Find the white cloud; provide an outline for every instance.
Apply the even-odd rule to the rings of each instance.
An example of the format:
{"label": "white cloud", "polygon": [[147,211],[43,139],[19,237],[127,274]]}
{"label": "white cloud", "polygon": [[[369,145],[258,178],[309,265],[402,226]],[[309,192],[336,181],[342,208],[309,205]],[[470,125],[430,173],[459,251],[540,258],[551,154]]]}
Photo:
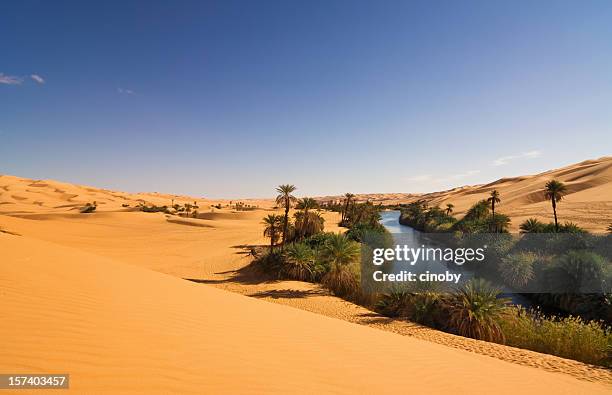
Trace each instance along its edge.
{"label": "white cloud", "polygon": [[0,84],[13,85],[20,85],[23,81],[23,79],[19,77],[15,76],[6,75],[2,73],[0,73]]}
{"label": "white cloud", "polygon": [[44,84],[45,82],[45,80],[40,75],[36,74],[32,74],[31,73],[30,78],[39,84]]}
{"label": "white cloud", "polygon": [[127,89],[126,89],[119,87],[117,90],[119,94],[121,94],[134,95],[135,93],[134,91]]}
{"label": "white cloud", "polygon": [[536,158],[541,156],[542,152],[538,150],[532,150],[534,151],[530,151],[519,154],[506,156],[502,157],[496,159],[493,163],[494,166],[499,166],[508,164],[508,163],[517,159],[528,158]]}

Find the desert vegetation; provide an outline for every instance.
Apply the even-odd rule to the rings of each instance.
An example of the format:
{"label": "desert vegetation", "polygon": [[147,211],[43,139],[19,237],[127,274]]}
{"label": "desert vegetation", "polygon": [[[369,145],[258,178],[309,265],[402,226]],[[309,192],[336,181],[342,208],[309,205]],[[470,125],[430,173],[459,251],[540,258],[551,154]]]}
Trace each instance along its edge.
{"label": "desert vegetation", "polygon": [[80,213],[85,213],[83,214],[92,213],[97,209],[97,202],[95,201],[92,203],[86,203],[85,206],[80,209]]}
{"label": "desert vegetation", "polygon": [[[358,204],[353,199],[354,195],[348,193],[343,204],[329,205],[321,205],[314,199],[307,197],[299,199],[292,195],[298,189],[293,185],[285,184],[277,188],[276,204],[283,209],[284,215],[270,214],[263,219],[264,236],[270,239],[270,245],[267,251],[256,257],[256,264],[265,271],[280,278],[316,282],[320,283],[334,294],[353,301],[362,300],[363,295],[360,284],[360,272],[361,242],[368,234],[385,235],[390,236],[386,230],[380,223],[380,208],[369,202]],[[341,213],[340,225],[348,228],[344,234],[337,234],[324,231],[325,220],[321,214],[322,210],[336,211]],[[289,213],[291,208],[296,209],[291,219]]]}
{"label": "desert vegetation", "polygon": [[[486,240],[498,264],[494,267],[469,267],[475,274],[474,279],[455,290],[440,290],[432,283],[421,284],[421,289],[397,287],[387,292],[361,289],[360,253],[370,247],[368,235],[376,234],[389,241],[390,235],[380,223],[380,212],[383,208],[368,201],[359,203],[353,194],[346,194],[343,200],[320,205],[312,198],[297,199],[292,195],[296,188],[292,185],[279,185],[276,203],[284,209],[284,215],[268,215],[264,221],[265,234],[271,241],[269,250],[255,259],[258,266],[276,277],[321,283],[333,294],[373,309],[384,315],[405,319],[462,336],[519,347],[606,366],[611,364],[612,335],[608,326],[612,323],[612,300],[611,296],[612,272],[604,258],[611,239],[589,234],[571,222],[560,224],[557,217],[557,208],[566,190],[562,183],[548,182],[543,193],[551,201],[555,223],[545,224],[532,218],[519,225],[523,238],[508,234],[509,218],[498,210],[503,200],[497,190],[491,191],[489,198],[476,202],[460,220],[453,216],[453,205],[449,203],[444,209],[421,200],[401,207],[400,222],[421,231],[448,234],[457,246],[469,246],[478,237],[478,241]],[[488,278],[499,279],[516,291],[541,290],[546,292],[521,294],[533,304],[531,309],[514,306]],[[325,233],[322,218],[318,212],[323,209],[341,213],[340,225],[348,228],[344,234]],[[586,278],[591,279],[590,287],[598,292],[583,293],[573,285],[584,284]],[[290,208],[295,208],[293,219],[289,216]],[[571,234],[585,235],[578,239]]]}

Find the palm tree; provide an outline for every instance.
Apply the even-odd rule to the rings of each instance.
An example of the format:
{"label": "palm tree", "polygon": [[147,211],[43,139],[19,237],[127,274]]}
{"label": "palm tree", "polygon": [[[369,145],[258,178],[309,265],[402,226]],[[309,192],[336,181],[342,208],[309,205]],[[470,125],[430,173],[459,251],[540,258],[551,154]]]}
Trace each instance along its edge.
{"label": "palm tree", "polygon": [[308,281],[313,279],[315,260],[315,256],[314,252],[307,244],[301,243],[289,244],[285,252],[286,256],[284,268],[283,269],[287,276],[290,278],[302,281]]}
{"label": "palm tree", "polygon": [[329,264],[330,268],[322,279],[323,284],[339,296],[353,295],[357,292],[359,285],[357,274],[355,270],[354,264],[359,260],[361,251],[360,244],[350,240],[345,236],[341,234],[334,234],[329,236],[321,251],[321,256],[323,260]]}
{"label": "palm tree", "polygon": [[446,215],[450,215],[453,211],[454,207],[454,205],[450,203],[449,202],[446,206]]}
{"label": "palm tree", "polygon": [[295,213],[295,229],[298,237],[300,238],[307,237],[322,231],[323,229],[324,220],[320,214],[311,210],[318,208],[318,204],[316,200],[311,198],[305,197],[299,201],[296,207],[299,211]]}
{"label": "palm tree", "polygon": [[557,215],[556,210],[556,205],[563,197],[567,191],[565,184],[556,180],[552,180],[547,182],[545,186],[545,198],[551,200],[554,215],[555,225],[555,229],[557,233],[559,230]]}
{"label": "palm tree", "polygon": [[271,214],[264,218],[262,222],[265,226],[264,232],[264,236],[270,238],[270,252],[272,252],[274,246],[278,240],[280,234],[283,221],[283,217],[279,215]]}
{"label": "palm tree", "polygon": [[508,303],[508,299],[498,298],[500,291],[490,286],[486,281],[479,279],[473,279],[460,289],[458,293],[450,296],[446,303],[450,316],[448,324],[459,335],[487,341],[504,343],[504,335],[500,326],[500,322],[503,318],[506,311],[506,307]]}
{"label": "palm tree", "polygon": [[502,214],[498,214],[497,216],[492,217],[490,224],[490,230],[494,232],[495,233],[506,233],[510,224],[511,220],[510,219],[507,215]]}
{"label": "palm tree", "polygon": [[345,201],[345,206],[343,212],[342,210],[342,215],[341,222],[344,223],[347,218],[348,214],[348,209],[351,202],[355,195],[351,193],[346,193],[345,196],[346,200]]}
{"label": "palm tree", "polygon": [[498,191],[497,190],[493,190],[492,192],[491,190],[490,197],[486,200],[491,203],[492,215],[493,219],[495,216],[495,205],[496,203],[500,203],[501,201],[499,197],[500,196]]}
{"label": "palm tree", "polygon": [[290,208],[297,200],[297,198],[291,194],[297,189],[294,185],[287,184],[277,186],[276,190],[279,194],[276,198],[276,204],[277,204],[285,209],[283,224],[282,237],[283,249],[287,238],[288,226],[288,222],[289,220],[288,215]]}

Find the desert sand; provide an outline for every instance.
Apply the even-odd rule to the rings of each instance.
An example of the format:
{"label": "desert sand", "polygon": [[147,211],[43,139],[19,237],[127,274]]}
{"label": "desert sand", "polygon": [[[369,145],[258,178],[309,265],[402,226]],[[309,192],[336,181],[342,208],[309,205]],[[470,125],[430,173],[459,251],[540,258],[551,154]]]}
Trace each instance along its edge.
{"label": "desert sand", "polygon": [[[607,370],[555,357],[450,335],[397,320],[390,320],[330,295],[315,284],[259,278],[249,270],[248,246],[265,244],[260,219],[274,209],[272,200],[244,201],[260,208],[237,212],[228,207],[217,209],[210,206],[230,203],[175,195],[123,193],[57,182],[0,175],[0,306],[4,314],[0,371],[8,373],[71,373],[71,390],[80,393],[166,393],[323,392],[346,393],[380,392],[485,393],[612,393],[612,374]],[[568,195],[586,211],[599,209],[609,216],[612,211],[608,193],[599,198],[612,184],[603,182]],[[135,211],[138,201],[169,205],[172,198],[178,204],[198,202],[199,219]],[[610,177],[610,157],[597,165],[600,171],[591,177]],[[327,230],[338,231],[336,213],[325,213]],[[80,214],[77,209],[96,200],[99,209],[91,214]],[[594,167],[580,164],[584,171]]]}

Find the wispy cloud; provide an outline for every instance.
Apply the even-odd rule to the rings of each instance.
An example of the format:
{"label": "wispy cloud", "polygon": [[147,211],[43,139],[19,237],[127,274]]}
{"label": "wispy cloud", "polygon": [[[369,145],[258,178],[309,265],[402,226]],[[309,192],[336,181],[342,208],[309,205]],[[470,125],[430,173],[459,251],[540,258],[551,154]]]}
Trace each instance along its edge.
{"label": "wispy cloud", "polygon": [[33,80],[37,83],[40,84],[44,84],[45,82],[44,78],[37,74],[31,74],[30,77]]}
{"label": "wispy cloud", "polygon": [[132,90],[128,89],[125,89],[120,87],[116,89],[119,94],[133,95],[136,93]]}
{"label": "wispy cloud", "polygon": [[15,76],[6,75],[2,73],[0,73],[0,84],[13,85],[20,85],[23,81],[23,79],[19,77]]}
{"label": "wispy cloud", "polygon": [[512,161],[519,159],[530,158],[536,158],[541,156],[542,152],[538,150],[532,150],[534,151],[530,151],[519,154],[506,156],[502,157],[496,159],[493,163],[494,166],[500,166],[505,165]]}

